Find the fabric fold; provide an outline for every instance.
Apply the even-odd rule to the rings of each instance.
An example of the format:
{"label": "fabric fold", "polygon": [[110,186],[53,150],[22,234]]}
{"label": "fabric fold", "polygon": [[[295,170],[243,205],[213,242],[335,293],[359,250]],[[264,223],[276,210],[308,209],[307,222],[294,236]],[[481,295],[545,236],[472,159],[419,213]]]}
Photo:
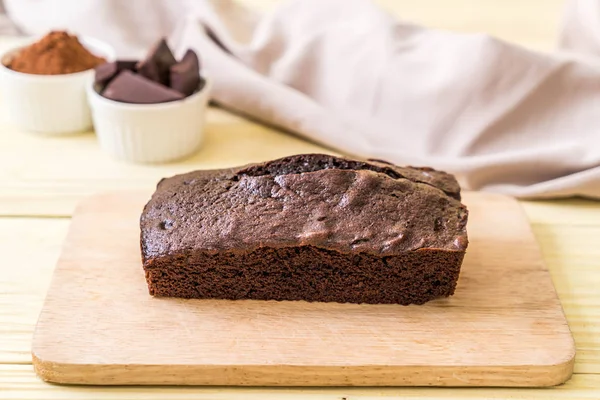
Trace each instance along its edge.
{"label": "fabric fold", "polygon": [[[155,36],[168,30],[179,54],[191,47],[201,55],[203,67],[213,81],[213,99],[223,106],[354,156],[383,159],[399,164],[433,166],[456,174],[464,188],[506,193],[518,197],[600,196],[600,60],[593,58],[600,40],[600,27],[592,25],[600,16],[600,1],[572,0],[567,10],[560,43],[564,50],[588,52],[586,58],[536,52],[480,34],[463,34],[424,28],[395,19],[367,0],[292,0],[283,2],[273,12],[260,14],[229,0],[154,1],[149,19],[121,20],[132,13],[122,14],[119,26],[109,27],[102,20],[120,11],[116,1],[87,0],[99,11],[100,19],[76,25],[81,33],[105,38],[128,37],[128,48],[122,47],[121,52],[139,53],[138,43],[148,39],[148,29],[160,27]],[[129,10],[143,7],[139,1],[133,0],[127,6]],[[587,21],[587,25],[578,27],[576,19]],[[144,38],[135,36],[141,28]]]}

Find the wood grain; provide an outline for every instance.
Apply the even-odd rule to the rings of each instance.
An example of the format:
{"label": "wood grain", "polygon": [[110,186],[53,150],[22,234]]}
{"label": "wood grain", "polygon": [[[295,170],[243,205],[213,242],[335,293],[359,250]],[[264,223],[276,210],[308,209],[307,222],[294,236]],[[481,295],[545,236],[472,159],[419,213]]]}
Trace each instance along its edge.
{"label": "wood grain", "polygon": [[[530,218],[546,222],[533,224],[534,234],[541,247],[545,261],[549,269],[575,339],[577,350],[575,373],[600,374],[600,292],[598,288],[600,280],[600,269],[598,265],[600,248],[597,243],[600,236],[600,223],[595,226],[586,223],[584,210],[588,210],[587,215],[594,216],[588,206],[582,206],[578,200],[565,200],[560,202],[544,201],[535,203],[526,209]],[[22,364],[31,363],[31,339],[34,327],[44,301],[51,277],[70,223],[70,219],[48,218],[0,218],[0,252],[3,256],[0,278],[0,363],[13,363]],[[563,214],[578,216],[572,220],[573,225],[567,225],[568,221]],[[532,216],[530,211],[538,206],[542,207]],[[545,207],[554,204],[558,207]],[[596,204],[600,212],[600,203]]]}
{"label": "wood grain", "polygon": [[4,258],[0,266],[0,363],[26,363],[31,361],[31,336],[48,288],[61,247],[69,226],[69,219],[46,219],[42,220],[27,218],[0,219],[0,253]]}
{"label": "wood grain", "polygon": [[600,309],[600,292],[598,288],[600,276],[598,239],[600,235],[600,202],[570,200],[526,202],[526,210],[554,281],[577,345],[576,374],[567,384],[551,390],[513,389],[389,389],[314,389],[310,391],[289,389],[274,391],[262,388],[254,389],[221,389],[135,387],[89,388],[47,385],[38,379],[30,365],[22,365],[31,360],[31,337],[69,221],[65,219],[11,218],[0,218],[0,252],[3,256],[0,278],[0,399],[128,399],[133,397],[190,399],[195,398],[286,398],[288,392],[292,398],[339,399],[345,395],[352,399],[361,398],[398,397],[432,399],[467,398],[480,399],[503,398],[534,399],[600,399]]}
{"label": "wood grain", "polygon": [[529,220],[533,223],[554,225],[583,226],[596,227],[600,226],[600,202],[597,200],[593,200],[578,198],[568,198],[570,199],[527,201],[520,201],[525,210]]}
{"label": "wood grain", "polygon": [[573,340],[547,270],[526,220],[516,200],[492,194],[469,193],[465,200],[470,210],[469,233],[471,241],[455,296],[422,306],[358,305],[322,303],[158,299],[149,297],[140,263],[138,218],[149,193],[96,195],[77,209],[35,332],[32,351],[37,372],[45,380],[63,383],[100,384],[153,384],[343,386],[398,385],[475,386],[546,386],[561,383],[571,375],[574,357]]}
{"label": "wood grain", "polygon": [[0,365],[0,400],[26,399],[31,400],[76,400],[87,399],[102,400],[133,399],[156,400],[261,400],[269,399],[284,400],[352,400],[397,399],[444,400],[450,399],[511,400],[597,400],[600,386],[600,376],[587,374],[574,375],[566,384],[554,387],[538,389],[526,388],[458,388],[370,387],[287,388],[269,387],[209,387],[187,386],[106,386],[100,387],[96,386],[50,385],[40,380],[35,374],[31,365]]}

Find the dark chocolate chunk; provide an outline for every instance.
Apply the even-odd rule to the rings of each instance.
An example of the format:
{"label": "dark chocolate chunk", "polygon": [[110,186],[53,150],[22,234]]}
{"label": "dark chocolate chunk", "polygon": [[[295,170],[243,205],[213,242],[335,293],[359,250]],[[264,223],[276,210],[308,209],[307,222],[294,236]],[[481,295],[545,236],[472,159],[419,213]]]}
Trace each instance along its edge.
{"label": "dark chocolate chunk", "polygon": [[127,70],[123,70],[108,84],[102,95],[107,98],[113,100],[127,103],[144,104],[150,104],[174,101],[183,99],[185,96],[181,93]]}
{"label": "dark chocolate chunk", "polygon": [[138,61],[132,60],[122,60],[120,61],[108,62],[100,65],[95,68],[95,83],[103,87],[109,83],[117,74],[123,70],[129,70],[133,71]]}
{"label": "dark chocolate chunk", "polygon": [[144,60],[142,60],[137,64],[136,69],[139,74],[155,82],[161,83],[166,86],[170,86],[170,67],[176,64],[176,59],[168,46],[164,38],[157,43],[151,49]]}
{"label": "dark chocolate chunk", "polygon": [[[171,88],[189,96],[195,92],[195,91],[200,89],[201,79],[199,71],[200,69],[200,63],[196,53],[192,50],[188,50],[180,62],[170,67],[170,84]],[[204,82],[202,79],[202,85]]]}

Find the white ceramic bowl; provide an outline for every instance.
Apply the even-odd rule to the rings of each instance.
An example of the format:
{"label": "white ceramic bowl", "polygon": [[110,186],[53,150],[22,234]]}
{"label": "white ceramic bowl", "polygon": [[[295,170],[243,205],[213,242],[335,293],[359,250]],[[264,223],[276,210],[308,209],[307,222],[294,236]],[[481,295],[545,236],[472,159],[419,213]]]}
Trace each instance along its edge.
{"label": "white ceramic bowl", "polygon": [[94,126],[101,148],[116,159],[137,163],[161,163],[176,160],[192,154],[198,149],[202,142],[207,107],[210,91],[210,81],[207,79],[205,86],[201,90],[182,100],[156,104],[133,104],[114,101],[101,96],[92,83],[88,87],[88,97],[91,107]]}
{"label": "white ceramic bowl", "polygon": [[[48,135],[57,135],[70,134],[90,130],[92,126],[92,121],[89,107],[86,97],[86,89],[94,78],[94,70],[92,69],[76,73],[57,75],[44,75],[30,74],[13,71],[6,66],[12,57],[24,46],[10,50],[2,55],[0,69],[0,90],[3,97],[3,104],[7,109],[10,120],[17,126],[22,129]],[[110,61],[115,59],[114,50],[107,44],[93,38],[79,37],[80,42],[95,55],[103,57]]]}

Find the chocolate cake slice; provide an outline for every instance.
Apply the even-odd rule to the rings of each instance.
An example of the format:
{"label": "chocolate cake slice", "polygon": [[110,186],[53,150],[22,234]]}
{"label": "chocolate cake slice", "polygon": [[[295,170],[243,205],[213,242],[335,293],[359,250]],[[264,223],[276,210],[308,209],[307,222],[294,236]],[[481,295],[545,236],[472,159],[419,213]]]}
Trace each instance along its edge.
{"label": "chocolate cake slice", "polygon": [[150,295],[195,298],[322,301],[330,302],[419,304],[454,293],[468,241],[466,232],[467,210],[460,202],[460,187],[452,175],[429,168],[400,167],[378,160],[360,161],[319,154],[292,156],[268,162],[228,169],[192,172],[161,180],[141,216],[141,244],[143,264]]}

